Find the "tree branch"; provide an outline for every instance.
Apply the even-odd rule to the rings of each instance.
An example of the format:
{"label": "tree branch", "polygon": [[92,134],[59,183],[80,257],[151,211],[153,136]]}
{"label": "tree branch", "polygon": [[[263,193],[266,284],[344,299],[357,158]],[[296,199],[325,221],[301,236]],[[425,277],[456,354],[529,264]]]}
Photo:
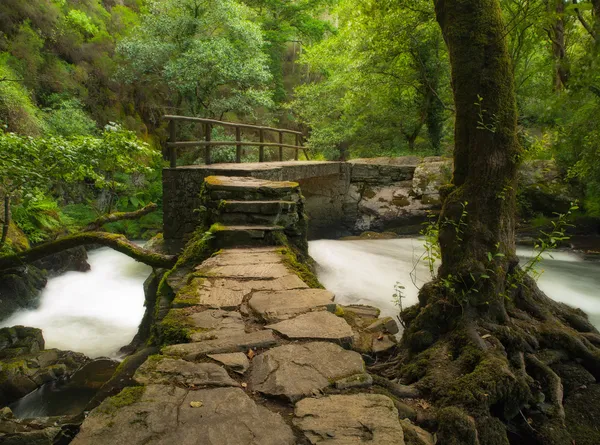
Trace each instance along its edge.
{"label": "tree branch", "polygon": [[[579,8],[575,8],[575,11],[580,22],[585,29],[595,41],[599,38],[592,27],[587,22],[583,16]],[[573,0],[573,4],[577,6],[577,0]]]}
{"label": "tree branch", "polygon": [[118,235],[101,232],[82,232],[58,239],[19,253],[0,257],[0,271],[22,266],[61,251],[84,245],[98,244],[109,247],[126,255],[137,261],[141,262],[153,267],[164,268],[170,268],[174,266],[177,260],[177,256],[160,254],[149,251],[140,247],[128,240],[122,235]]}
{"label": "tree branch", "polygon": [[151,203],[136,211],[130,212],[119,212],[113,213],[100,217],[87,225],[82,231],[87,232],[99,230],[105,224],[119,221],[124,220],[134,220],[139,218],[154,211],[158,208],[158,204]]}

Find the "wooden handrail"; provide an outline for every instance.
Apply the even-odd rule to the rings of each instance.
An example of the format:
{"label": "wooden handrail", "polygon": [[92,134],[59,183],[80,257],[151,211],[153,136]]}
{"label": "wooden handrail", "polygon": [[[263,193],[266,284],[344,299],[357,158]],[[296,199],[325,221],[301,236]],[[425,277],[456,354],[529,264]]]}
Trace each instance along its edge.
{"label": "wooden handrail", "polygon": [[271,131],[280,132],[291,134],[303,135],[303,133],[298,131],[286,129],[282,129],[270,127],[247,124],[224,121],[202,118],[184,116],[167,115],[163,116],[163,120],[175,121],[190,121],[195,122],[212,124],[233,127],[245,128],[250,129]]}
{"label": "wooden handrail", "polygon": [[[177,164],[177,148],[182,147],[205,146],[205,164],[212,164],[211,151],[212,147],[226,146],[236,146],[236,162],[241,164],[242,146],[255,146],[259,147],[259,162],[264,162],[264,147],[279,147],[278,160],[283,161],[283,148],[290,148],[295,150],[294,160],[298,160],[298,152],[302,149],[308,160],[308,154],[303,144],[304,137],[302,132],[292,130],[238,123],[202,118],[183,116],[166,115],[162,118],[169,121],[169,139],[166,145],[168,149],[170,164],[170,168],[176,168]],[[204,129],[204,141],[177,141],[177,121],[186,121],[201,124]],[[235,128],[236,136],[236,141],[212,141],[212,134],[211,130],[213,125],[217,125]],[[258,130],[260,140],[258,142],[242,141],[241,132],[242,129]],[[265,142],[265,131],[277,132],[279,136],[279,143]],[[295,145],[283,143],[283,134],[293,134],[295,137]]]}

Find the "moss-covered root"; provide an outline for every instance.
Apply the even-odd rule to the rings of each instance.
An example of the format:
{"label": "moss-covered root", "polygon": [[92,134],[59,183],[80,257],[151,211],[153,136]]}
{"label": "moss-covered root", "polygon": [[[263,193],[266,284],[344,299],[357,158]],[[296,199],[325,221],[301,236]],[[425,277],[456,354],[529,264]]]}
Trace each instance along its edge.
{"label": "moss-covered root", "polygon": [[[550,300],[527,278],[522,286],[506,304],[508,320],[501,322],[490,317],[462,313],[445,299],[443,292],[431,287],[422,292],[420,304],[403,312],[403,319],[408,325],[403,338],[404,353],[398,359],[399,366],[395,375],[401,377],[405,383],[415,383],[439,408],[460,407],[467,416],[473,419],[479,443],[489,445],[506,445],[508,441],[507,425],[516,430],[515,436],[528,439],[523,443],[541,445],[570,445],[575,435],[574,426],[565,421],[564,388],[577,388],[585,397],[585,386],[600,378],[600,350],[590,339],[598,338],[598,333],[589,323],[581,312]],[[443,427],[448,440],[442,444],[464,443],[465,425],[471,425],[463,415],[455,437],[451,436],[450,427]],[[576,374],[575,383],[569,381],[564,369]],[[450,411],[456,421],[459,417],[456,411]]]}
{"label": "moss-covered root", "polygon": [[122,235],[118,235],[101,232],[84,232],[63,237],[55,241],[50,242],[19,253],[0,257],[0,271],[9,269],[27,264],[45,257],[65,250],[84,245],[98,244],[104,246],[109,247],[122,253],[138,261],[149,265],[153,267],[164,268],[171,268],[176,262],[178,257],[171,255],[164,255],[146,250],[129,241]]}

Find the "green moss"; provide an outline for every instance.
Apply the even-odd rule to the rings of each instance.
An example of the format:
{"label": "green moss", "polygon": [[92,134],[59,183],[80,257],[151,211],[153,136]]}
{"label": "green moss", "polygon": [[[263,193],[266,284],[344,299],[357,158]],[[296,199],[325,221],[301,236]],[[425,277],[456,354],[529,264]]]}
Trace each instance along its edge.
{"label": "green moss", "polygon": [[441,442],[446,445],[479,445],[475,423],[474,419],[457,407],[448,407],[439,411],[438,416],[439,425],[438,436]]}
{"label": "green moss", "polygon": [[376,196],[376,192],[371,189],[372,188],[366,187],[365,187],[362,193],[362,197],[364,198],[371,199]]}
{"label": "green moss", "polygon": [[189,283],[180,289],[176,295],[172,303],[172,307],[184,307],[193,306],[199,304],[198,293],[198,289],[202,284],[205,279],[192,275]]}
{"label": "green moss", "polygon": [[113,414],[120,408],[134,404],[140,400],[145,392],[145,386],[137,386],[133,387],[129,387],[125,388],[117,395],[107,399],[99,408],[100,411],[106,414]]}
{"label": "green moss", "polygon": [[309,267],[309,266],[299,261],[297,256],[291,247],[285,247],[277,250],[277,252],[282,255],[284,265],[297,274],[299,278],[307,284],[311,288],[317,288],[322,289],[324,288],[314,273]]}
{"label": "green moss", "polygon": [[398,197],[394,197],[391,202],[392,202],[393,205],[399,207],[405,207],[409,205],[410,204],[410,200],[406,197],[404,196],[400,196]]}
{"label": "green moss", "polygon": [[184,309],[171,309],[160,323],[158,328],[160,337],[160,342],[162,345],[166,345],[182,343],[186,343],[190,341],[190,337],[194,330],[193,331],[194,326],[192,321],[186,314]]}

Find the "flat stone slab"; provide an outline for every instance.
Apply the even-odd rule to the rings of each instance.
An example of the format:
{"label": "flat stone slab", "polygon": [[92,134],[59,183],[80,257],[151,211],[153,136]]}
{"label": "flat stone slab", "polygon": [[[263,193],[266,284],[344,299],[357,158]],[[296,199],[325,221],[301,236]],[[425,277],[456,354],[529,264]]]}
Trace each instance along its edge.
{"label": "flat stone slab", "polygon": [[294,401],[306,396],[312,395],[334,384],[336,380],[359,374],[365,374],[365,365],[359,353],[346,350],[335,344],[326,342],[311,342],[313,343],[284,345],[269,350],[253,358],[249,379],[249,384],[251,389],[270,396],[281,397]]}
{"label": "flat stone slab", "polygon": [[248,303],[250,308],[264,320],[272,323],[288,319],[297,315],[305,313],[321,308],[325,308],[331,312],[335,312],[334,294],[329,291],[321,289],[301,289],[299,290],[289,290],[274,292],[258,292],[254,293]]}
{"label": "flat stone slab", "polygon": [[216,310],[210,310],[194,313],[188,316],[195,328],[201,331],[191,334],[192,341],[200,341],[208,337],[213,338],[221,333],[225,333],[228,335],[239,335],[245,333],[245,325],[239,312]]}
{"label": "flat stone slab", "polygon": [[218,254],[206,260],[201,264],[202,268],[229,265],[255,264],[258,262],[265,264],[272,263],[282,263],[282,257],[277,253],[275,248],[269,248],[268,250],[262,249],[225,249]]}
{"label": "flat stone slab", "polygon": [[254,291],[276,291],[309,288],[296,274],[291,274],[280,278],[273,279],[249,280],[226,278],[196,278],[177,295],[173,302],[173,307],[178,308],[200,305],[212,308],[229,309],[237,309],[242,303],[244,298]]}
{"label": "flat stone slab", "polygon": [[365,444],[374,445],[405,445],[403,430],[398,418],[398,412],[392,400],[386,396],[375,394],[357,394],[355,395],[333,395],[317,399],[313,398],[307,398],[296,403],[294,425],[300,429],[312,444],[343,445]]}
{"label": "flat stone slab", "polygon": [[272,181],[244,176],[240,177],[232,176],[210,176],[204,179],[206,184],[211,190],[240,191],[252,191],[264,188],[286,191],[295,191],[299,186],[298,182],[284,181]]}
{"label": "flat stone slab", "polygon": [[225,369],[220,366],[213,363],[194,363],[179,359],[175,359],[163,357],[151,357],[137,370],[134,376],[134,380],[140,384],[174,384],[179,386],[188,387],[214,386],[218,387],[239,386],[239,384],[230,378]]}
{"label": "flat stone slab", "polygon": [[283,420],[280,415],[258,405],[239,388],[219,388],[192,391],[166,385],[148,385],[138,399],[127,405],[116,409],[108,398],[85,419],[80,431],[73,441],[72,445],[171,445],[175,444],[182,445],[292,445],[296,443],[291,429]]}
{"label": "flat stone slab", "polygon": [[250,348],[265,348],[273,346],[278,343],[271,330],[261,330],[255,332],[233,335],[219,335],[214,338],[192,343],[178,344],[165,347],[162,351],[163,355],[182,358],[189,361],[195,361],[209,354],[240,352],[245,352]]}
{"label": "flat stone slab", "polygon": [[250,366],[250,362],[248,358],[245,353],[239,352],[234,353],[212,354],[207,355],[210,359],[217,361],[226,367],[240,374],[244,374]]}
{"label": "flat stone slab", "polygon": [[285,277],[291,274],[287,267],[280,263],[256,263],[252,264],[228,265],[208,267],[203,264],[195,269],[201,273],[211,277],[226,278],[249,279],[276,279]]}
{"label": "flat stone slab", "polygon": [[330,340],[337,341],[344,344],[351,344],[353,339],[354,334],[351,328],[345,320],[329,312],[323,311],[319,311],[300,315],[294,318],[270,325],[266,326],[268,329],[272,329],[277,332],[290,339],[301,339]]}

